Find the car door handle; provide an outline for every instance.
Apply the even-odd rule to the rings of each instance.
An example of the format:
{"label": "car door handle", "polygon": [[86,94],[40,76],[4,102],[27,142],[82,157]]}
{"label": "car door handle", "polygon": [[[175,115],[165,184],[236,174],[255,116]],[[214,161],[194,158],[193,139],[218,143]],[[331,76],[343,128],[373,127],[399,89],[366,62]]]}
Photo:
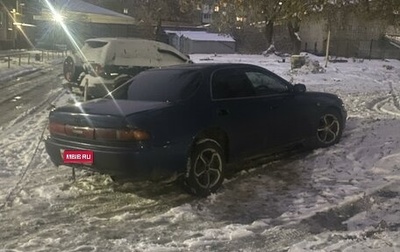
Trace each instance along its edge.
{"label": "car door handle", "polygon": [[220,116],[225,116],[230,114],[228,113],[230,113],[228,109],[218,109],[217,111],[217,115]]}

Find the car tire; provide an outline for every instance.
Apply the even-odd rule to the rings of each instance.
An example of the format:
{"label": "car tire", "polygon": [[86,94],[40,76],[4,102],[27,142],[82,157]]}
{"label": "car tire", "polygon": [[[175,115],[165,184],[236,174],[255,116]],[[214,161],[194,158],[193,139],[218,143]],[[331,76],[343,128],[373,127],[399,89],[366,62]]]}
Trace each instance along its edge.
{"label": "car tire", "polygon": [[311,140],[306,143],[306,146],[312,148],[322,148],[330,146],[338,143],[342,135],[343,129],[343,120],[340,114],[336,110],[332,109],[328,109],[318,117],[317,127],[314,131],[314,135]]}
{"label": "car tire", "polygon": [[224,179],[225,159],[224,152],[219,143],[211,139],[205,139],[197,142],[187,162],[187,169],[184,180],[184,185],[188,192],[197,196],[205,197],[217,191],[221,186]]}
{"label": "car tire", "polygon": [[64,60],[63,65],[63,74],[65,79],[69,82],[77,82],[78,79],[80,75],[83,71],[83,67],[80,65],[78,63],[76,58],[72,56],[69,56]]}

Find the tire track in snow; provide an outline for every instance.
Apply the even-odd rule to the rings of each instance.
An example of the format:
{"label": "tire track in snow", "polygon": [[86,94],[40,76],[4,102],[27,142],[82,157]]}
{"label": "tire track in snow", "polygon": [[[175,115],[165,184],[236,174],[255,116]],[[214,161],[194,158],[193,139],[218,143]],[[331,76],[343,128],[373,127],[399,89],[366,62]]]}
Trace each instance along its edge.
{"label": "tire track in snow", "polygon": [[395,88],[393,86],[393,81],[391,81],[389,80],[390,93],[393,99],[393,103],[396,108],[400,111],[400,105],[399,96],[396,92]]}
{"label": "tire track in snow", "polygon": [[399,96],[396,91],[393,85],[393,82],[389,80],[382,81],[382,83],[388,84],[389,88],[389,95],[382,97],[379,98],[371,102],[370,106],[369,104],[369,109],[377,112],[382,114],[386,114],[394,116],[400,117],[400,101]]}
{"label": "tire track in snow", "polygon": [[[46,129],[47,117],[44,116],[45,110],[43,110],[32,117],[29,121],[25,122],[19,130],[15,131],[15,125],[13,124],[6,130],[2,133],[11,135],[5,142],[0,145],[5,147],[0,153],[2,155],[8,159],[3,165],[11,165],[12,167],[5,168],[4,171],[15,172],[9,177],[14,177],[11,181],[17,181],[13,187],[9,189],[7,194],[5,196],[4,201],[0,206],[0,210],[11,204],[18,195],[24,188],[24,181],[29,177],[29,170],[35,162],[36,156],[42,149],[40,148]],[[32,114],[38,110],[44,107],[45,104],[56,101],[64,95],[64,91],[59,94],[51,94],[39,105],[31,110],[28,114]],[[14,140],[16,138],[20,138],[24,135],[28,135],[31,133],[34,137],[24,137],[27,141],[22,144]],[[42,125],[40,132],[35,128],[31,129],[31,125],[35,124]],[[9,147],[10,145],[15,146],[11,152]],[[21,118],[17,119],[15,123],[26,117],[24,116]],[[14,176],[18,177],[16,180]],[[7,141],[7,140],[11,140],[11,142]],[[21,151],[15,151],[19,149]],[[33,131],[35,132],[28,132]]]}

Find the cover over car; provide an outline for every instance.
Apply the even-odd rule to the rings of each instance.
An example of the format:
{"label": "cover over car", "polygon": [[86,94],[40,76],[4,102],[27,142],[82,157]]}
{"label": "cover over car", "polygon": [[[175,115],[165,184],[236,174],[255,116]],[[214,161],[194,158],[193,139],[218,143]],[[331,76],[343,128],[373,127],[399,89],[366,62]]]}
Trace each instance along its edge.
{"label": "cover over car", "polygon": [[313,148],[329,146],[338,142],[344,128],[347,115],[341,99],[331,93],[305,92],[305,85],[299,84],[293,85],[268,70],[257,66],[245,64],[194,64],[154,69],[142,72],[128,82],[112,92],[108,97],[87,102],[57,108],[49,114],[50,137],[46,139],[46,149],[55,165],[65,164],[61,154],[66,150],[93,150],[94,160],[87,168],[117,177],[150,178],[161,177],[175,173],[182,175],[185,186],[194,194],[205,195],[215,191],[221,186],[226,168],[226,163],[245,158],[249,158],[291,145],[301,143]]}
{"label": "cover over car", "polygon": [[88,93],[88,97],[94,98],[103,96],[141,71],[151,68],[175,65],[179,64],[190,63],[189,57],[183,54],[171,46],[160,42],[149,40],[134,38],[95,38],[86,40],[80,51],[67,57],[64,62],[64,77],[69,82],[68,87],[79,87],[82,91],[86,82],[89,86]]}

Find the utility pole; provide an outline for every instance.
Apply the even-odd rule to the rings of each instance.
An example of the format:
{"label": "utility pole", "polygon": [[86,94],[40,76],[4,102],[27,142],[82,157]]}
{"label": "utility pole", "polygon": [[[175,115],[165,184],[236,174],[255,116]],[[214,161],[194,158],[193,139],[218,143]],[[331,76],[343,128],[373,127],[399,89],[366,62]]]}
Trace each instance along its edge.
{"label": "utility pole", "polygon": [[331,32],[329,28],[327,39],[326,50],[326,56],[325,61],[326,59],[325,66],[326,67],[327,67],[329,59],[329,52],[330,42]]}

